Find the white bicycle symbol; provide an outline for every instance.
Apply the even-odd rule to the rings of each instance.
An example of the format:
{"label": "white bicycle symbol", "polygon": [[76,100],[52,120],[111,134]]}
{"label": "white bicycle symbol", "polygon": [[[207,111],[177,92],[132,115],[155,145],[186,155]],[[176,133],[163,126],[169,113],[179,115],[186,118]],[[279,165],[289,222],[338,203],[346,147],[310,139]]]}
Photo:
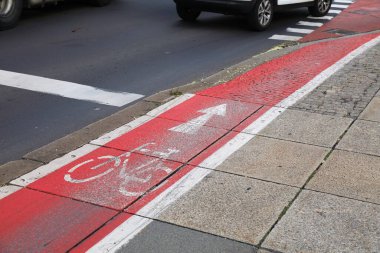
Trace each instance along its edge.
{"label": "white bicycle symbol", "polygon": [[[166,159],[172,155],[179,152],[179,150],[169,148],[166,152],[153,151],[151,154],[156,158],[150,160],[146,163],[131,169],[127,170],[128,161],[132,153],[138,151],[142,153],[148,153],[152,151],[146,147],[156,144],[154,143],[147,143],[131,151],[122,154],[118,156],[103,156],[85,161],[71,168],[64,176],[64,180],[71,183],[80,184],[98,179],[110,173],[115,170],[119,170],[119,176],[122,181],[119,187],[119,192],[126,196],[139,196],[145,192],[128,191],[127,188],[129,184],[134,182],[143,184],[149,182],[152,178],[154,172],[161,170],[168,174],[170,174],[173,170],[165,165],[163,159]],[[78,179],[72,177],[72,173],[79,169],[86,164],[97,161],[106,160],[90,168],[90,170],[97,170],[105,167],[103,166],[111,165],[111,167],[103,172],[91,177]],[[151,172],[148,176],[142,177],[138,177],[147,172]]]}

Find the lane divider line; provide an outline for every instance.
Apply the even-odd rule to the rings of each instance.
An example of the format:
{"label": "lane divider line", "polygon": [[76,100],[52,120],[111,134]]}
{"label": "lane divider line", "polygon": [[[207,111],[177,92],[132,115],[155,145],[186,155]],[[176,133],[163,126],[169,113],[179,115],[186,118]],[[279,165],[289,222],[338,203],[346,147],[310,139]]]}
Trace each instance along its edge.
{"label": "lane divider line", "polygon": [[[153,221],[141,216],[157,217],[164,211],[174,202],[190,190],[206,176],[214,170],[212,170],[196,167],[140,209],[137,214],[128,219],[87,251],[90,252],[115,252],[125,245],[131,240],[148,225]],[[215,168],[222,163],[231,155],[243,146],[288,108],[308,94],[322,83],[328,78],[342,68],[349,62],[359,55],[371,48],[380,42],[380,35],[352,51],[316,76],[304,86],[279,103],[274,107],[271,108],[244,130],[244,132],[249,132],[250,134],[239,133],[219,149],[198,165],[202,167]]]}
{"label": "lane divider line", "polygon": [[101,89],[90,86],[47,78],[13,72],[0,70],[0,85],[32,91],[36,92],[45,93],[78,100],[82,100],[111,106],[120,107],[142,98],[144,97],[143,95],[131,93],[106,91]]}

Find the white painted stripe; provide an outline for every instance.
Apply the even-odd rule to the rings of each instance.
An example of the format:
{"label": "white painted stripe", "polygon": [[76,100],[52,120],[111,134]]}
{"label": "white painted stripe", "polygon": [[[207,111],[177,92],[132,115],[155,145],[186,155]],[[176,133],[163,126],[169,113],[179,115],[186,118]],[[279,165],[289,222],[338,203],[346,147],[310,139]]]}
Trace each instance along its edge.
{"label": "white painted stripe", "polygon": [[323,23],[317,22],[301,21],[300,20],[297,24],[297,25],[310,26],[315,27],[319,27],[323,25]]}
{"label": "white painted stripe", "polygon": [[47,78],[24,74],[1,70],[0,71],[0,85],[27,90],[55,95],[73,99],[82,100],[113,106],[123,106],[143,97],[143,95],[121,92],[113,92],[100,89],[85,85],[51,79]]}
{"label": "white painted stripe", "polygon": [[277,40],[292,41],[296,41],[302,38],[301,36],[297,36],[283,35],[278,35],[276,34],[272,36],[268,39]]}
{"label": "white painted stripe", "polygon": [[148,116],[156,117],[164,112],[165,112],[183,102],[195,96],[194,94],[184,94],[154,109],[147,113]]}
{"label": "white painted stripe", "polygon": [[[138,234],[145,227],[153,221],[153,220],[134,215],[123,223],[117,228],[117,232],[113,231],[109,234],[102,240],[103,244],[97,244],[93,247],[86,252],[92,253],[109,252],[115,252],[112,249],[118,248],[126,244]],[[121,233],[124,236],[120,236]]]}
{"label": "white painted stripe", "polygon": [[310,29],[306,29],[292,28],[287,28],[286,31],[289,32],[297,33],[308,34],[312,33],[315,30]]}
{"label": "white painted stripe", "polygon": [[102,146],[111,141],[121,136],[121,135],[125,134],[138,127],[148,122],[153,119],[152,117],[144,115],[131,122],[128,123],[110,132],[105,134],[97,139],[90,142],[90,143],[95,145]]}
{"label": "white painted stripe", "polygon": [[[240,133],[200,164],[200,167],[215,168],[254,137],[258,133],[268,125],[284,111],[313,90],[325,80],[332,75],[350,61],[356,57],[380,42],[380,36],[361,46],[350,53],[318,75],[303,87],[295,92],[290,96],[282,101],[259,118],[243,131],[251,134]],[[150,202],[139,211],[137,215],[141,215],[154,218],[158,216],[170,205],[191,189],[198,183],[208,174],[212,171],[197,167],[190,172]],[[146,226],[151,222],[145,222],[144,225],[127,225],[128,219],[95,245],[89,252],[115,252],[128,242]]]}
{"label": "white painted stripe", "polygon": [[333,16],[326,16],[318,17],[308,16],[307,18],[311,19],[322,20],[330,20],[334,18]]}
{"label": "white painted stripe", "polygon": [[102,146],[109,142],[134,129],[141,125],[146,123],[154,118],[167,111],[179,104],[193,97],[195,94],[184,94],[154,109],[147,113],[147,115],[141,117],[116,129],[102,136],[97,139],[90,142],[92,144]]}
{"label": "white painted stripe", "polygon": [[330,9],[328,13],[331,14],[337,14],[341,13],[341,10],[336,10]]}
{"label": "white painted stripe", "polygon": [[353,1],[345,0],[335,0],[332,2],[337,3],[344,3],[349,4],[353,3]]}
{"label": "white painted stripe", "polygon": [[8,185],[0,187],[0,200],[4,198],[21,189],[23,188],[18,186],[12,185]]}
{"label": "white painted stripe", "polygon": [[[124,134],[153,119],[152,117],[144,115],[145,116],[140,117],[135,120],[128,123],[119,128],[104,135],[93,141],[89,144],[79,148],[63,156],[52,161],[48,164],[40,167],[10,182],[15,185],[24,187],[53,172],[60,168],[85,155],[93,151],[108,142]],[[192,97],[193,95],[189,94],[183,97],[186,98],[177,98],[182,102]],[[165,110],[169,110],[172,106],[167,106],[161,109],[161,113],[165,112]],[[167,104],[173,105],[172,100]]]}
{"label": "white painted stripe", "polygon": [[74,161],[80,157],[89,153],[99,148],[98,146],[92,145],[85,145],[61,157],[54,160],[48,164],[40,167],[10,182],[12,184],[24,187],[51,173],[64,166]]}
{"label": "white painted stripe", "polygon": [[331,5],[332,8],[345,9],[350,6],[348,5],[334,4]]}

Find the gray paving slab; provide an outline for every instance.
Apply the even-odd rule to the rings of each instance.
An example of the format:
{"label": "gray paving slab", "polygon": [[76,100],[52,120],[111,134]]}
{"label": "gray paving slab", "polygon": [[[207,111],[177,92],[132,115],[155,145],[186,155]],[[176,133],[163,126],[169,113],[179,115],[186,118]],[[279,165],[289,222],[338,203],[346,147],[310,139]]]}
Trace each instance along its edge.
{"label": "gray paving slab", "polygon": [[157,221],[154,221],[143,230],[127,244],[117,251],[117,253],[138,253],[142,252],[147,253],[197,253],[229,253],[234,252],[249,253],[253,253],[257,252],[256,248],[253,246],[213,235],[174,225]]}
{"label": "gray paving slab", "polygon": [[307,191],[303,191],[288,211],[271,232],[262,245],[263,247],[285,252],[297,252],[320,253],[324,252],[328,253],[333,252],[380,252],[380,206],[378,205],[317,192]]}
{"label": "gray paving slab", "polygon": [[373,156],[343,151],[334,151],[331,155],[328,160],[319,170],[307,185],[306,188],[347,197],[380,204],[380,157]]}
{"label": "gray paving slab", "polygon": [[378,97],[380,97],[380,90],[379,90],[376,95]]}
{"label": "gray paving slab", "polygon": [[275,222],[282,211],[288,204],[295,195],[298,190],[297,188],[275,184],[220,172],[212,172],[201,182],[193,189],[167,209],[164,213],[159,216],[159,219],[164,221],[205,232],[248,243],[257,245],[266,233]]}
{"label": "gray paving slab", "polygon": [[295,110],[288,110],[262,131],[259,133],[262,135],[287,140],[328,147],[332,147],[347,128],[352,121],[352,119],[318,114]]}
{"label": "gray paving slab", "polygon": [[237,174],[266,180],[300,187],[303,186],[307,179],[320,164],[330,149],[310,145],[281,140],[259,136],[255,136],[252,140],[232,155],[221,165],[216,169]]}
{"label": "gray paving slab", "polygon": [[43,165],[44,164],[39,162],[28,160],[17,160],[15,161],[9,162],[1,166],[0,167],[0,186],[10,182],[11,181]]}
{"label": "gray paving slab", "polygon": [[360,116],[359,118],[362,119],[367,120],[380,122],[380,97],[374,97],[372,100]]}
{"label": "gray paving slab", "polygon": [[379,89],[380,87],[380,45],[378,45],[359,56],[347,64],[347,65],[325,81],[304,98],[295,104],[292,108],[329,115],[346,117],[357,118],[365,108]]}
{"label": "gray paving slab", "polygon": [[357,120],[350,128],[342,139],[337,146],[338,149],[363,153],[375,155],[380,156],[380,122],[374,122],[359,120]]}

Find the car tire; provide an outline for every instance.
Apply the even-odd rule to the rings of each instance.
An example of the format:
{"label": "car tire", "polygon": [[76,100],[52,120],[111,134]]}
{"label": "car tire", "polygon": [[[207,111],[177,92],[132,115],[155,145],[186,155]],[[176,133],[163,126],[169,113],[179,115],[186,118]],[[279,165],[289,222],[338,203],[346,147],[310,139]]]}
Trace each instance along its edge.
{"label": "car tire", "polygon": [[198,18],[201,13],[201,11],[190,8],[185,6],[181,4],[176,4],[176,10],[179,17],[183,20],[189,22],[194,22]]}
{"label": "car tire", "polygon": [[328,12],[330,9],[332,2],[332,0],[316,0],[314,3],[314,5],[309,7],[308,8],[310,15],[317,17],[325,16]]}
{"label": "car tire", "polygon": [[247,15],[248,23],[250,29],[258,31],[262,31],[267,29],[270,25],[272,21],[273,17],[273,2],[270,0],[257,0],[257,1],[253,9],[250,14]]}
{"label": "car tire", "polygon": [[91,5],[98,7],[102,7],[107,5],[110,4],[111,0],[90,0]]}
{"label": "car tire", "polygon": [[23,6],[23,1],[21,0],[0,0],[0,30],[4,30],[12,28],[16,26],[21,14]]}

